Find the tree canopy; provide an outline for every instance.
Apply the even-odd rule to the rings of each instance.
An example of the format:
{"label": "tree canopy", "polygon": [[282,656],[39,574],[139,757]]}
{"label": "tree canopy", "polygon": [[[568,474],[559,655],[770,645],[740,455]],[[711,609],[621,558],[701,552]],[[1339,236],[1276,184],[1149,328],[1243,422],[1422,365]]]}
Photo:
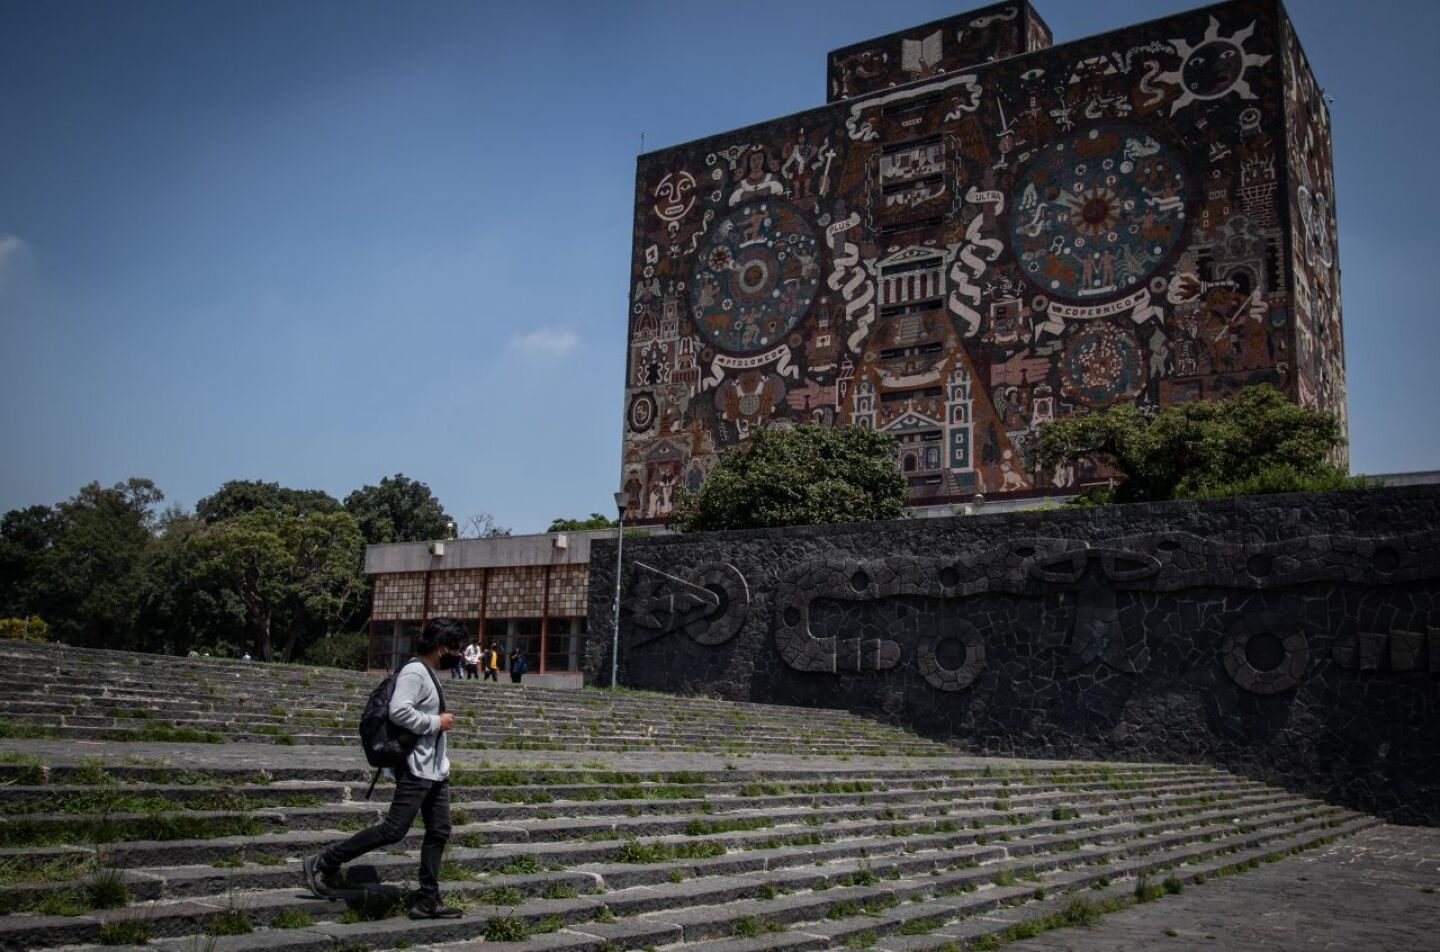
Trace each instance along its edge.
{"label": "tree canopy", "polygon": [[213,524],[258,509],[280,512],[289,510],[302,514],[310,512],[335,512],[341,509],[340,502],[322,490],[299,490],[282,487],[277,483],[254,480],[232,480],[226,482],[212,495],[199,500],[196,505],[196,515],[205,522]]}
{"label": "tree canopy", "polygon": [[903,514],[907,485],[894,460],[898,447],[893,437],[858,427],[833,427],[805,424],[791,428],[762,428],[754,430],[746,443],[722,457],[695,492],[682,491],[669,524],[682,531],[693,531],[811,525],[891,519]]}
{"label": "tree canopy", "polygon": [[382,478],[379,485],[365,485],[349,494],[344,501],[344,508],[355,519],[366,542],[370,544],[423,541],[448,538],[453,534],[453,520],[426,484],[398,473],[393,476]]}
{"label": "tree canopy", "polygon": [[1196,401],[1154,410],[1123,403],[1096,412],[1058,419],[1041,426],[1035,446],[1035,461],[1042,467],[1073,464],[1090,457],[1112,465],[1124,479],[1116,487],[1089,491],[1091,500],[1124,502],[1195,498],[1269,492],[1311,491],[1348,488],[1357,484],[1332,462],[1334,450],[1345,443],[1333,415],[1291,403],[1280,391],[1266,384],[1241,389],[1233,398],[1222,402]]}
{"label": "tree canopy", "polygon": [[369,583],[363,573],[362,517],[380,542],[448,536],[450,520],[427,486],[397,474],[349,495],[346,506],[321,490],[299,490],[260,480],[231,480],[198,502],[194,513],[177,507],[159,510],[164,495],[147,479],[132,479],[108,488],[92,483],[63,503],[12,510],[0,517],[0,618],[37,618],[49,625],[49,638],[72,644],[179,653],[194,649],[234,656],[248,650],[263,660],[291,660],[302,655],[353,660],[363,654],[365,622],[369,608]]}
{"label": "tree canopy", "polygon": [[555,518],[546,531],[551,532],[566,532],[575,531],[598,530],[616,527],[617,521],[600,513],[592,512],[587,519],[567,518]]}

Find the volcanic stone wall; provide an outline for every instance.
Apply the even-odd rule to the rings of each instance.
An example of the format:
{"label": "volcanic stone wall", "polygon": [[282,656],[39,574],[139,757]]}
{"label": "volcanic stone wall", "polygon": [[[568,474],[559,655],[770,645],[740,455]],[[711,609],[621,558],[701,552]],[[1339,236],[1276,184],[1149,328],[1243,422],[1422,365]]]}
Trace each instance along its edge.
{"label": "volcanic stone wall", "polygon": [[[863,712],[979,753],[1210,762],[1406,822],[1440,823],[1440,488],[1414,487],[1346,493],[1253,497],[1225,501],[1153,504],[625,540],[619,683],[632,687]],[[615,555],[612,541],[597,541],[591,564],[587,680],[608,684]]]}
{"label": "volcanic stone wall", "polygon": [[621,484],[634,500],[626,521],[663,521],[682,487],[696,488],[717,460],[761,425],[851,424],[895,434],[912,504],[1066,492],[1111,475],[1097,462],[1039,470],[1031,453],[1037,428],[1048,420],[1118,403],[1164,406],[1195,399],[1223,399],[1245,385],[1270,382],[1298,402],[1344,414],[1345,395],[1328,114],[1293,30],[1276,0],[1238,0],[1048,48],[1048,31],[1027,5],[1003,4],[839,50],[829,59],[830,105],[643,155],[638,159]]}

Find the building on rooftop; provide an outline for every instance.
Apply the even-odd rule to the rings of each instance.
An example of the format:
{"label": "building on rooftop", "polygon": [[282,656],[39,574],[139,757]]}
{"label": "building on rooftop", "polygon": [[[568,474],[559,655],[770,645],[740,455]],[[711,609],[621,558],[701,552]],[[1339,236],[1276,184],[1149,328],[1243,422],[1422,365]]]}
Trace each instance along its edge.
{"label": "building on rooftop", "polygon": [[914,506],[1063,495],[1113,475],[1096,465],[1041,472],[1030,454],[1037,426],[1050,419],[1126,401],[1150,406],[1224,397],[1251,383],[1272,383],[1297,402],[1347,416],[1328,108],[1278,0],[1236,0],[1059,45],[1032,6],[1021,0],[987,7],[836,50],[828,56],[826,106],[641,155],[638,160],[621,484],[635,501],[626,521],[664,521],[681,486],[696,487],[720,456],[761,425],[859,425],[895,434]]}

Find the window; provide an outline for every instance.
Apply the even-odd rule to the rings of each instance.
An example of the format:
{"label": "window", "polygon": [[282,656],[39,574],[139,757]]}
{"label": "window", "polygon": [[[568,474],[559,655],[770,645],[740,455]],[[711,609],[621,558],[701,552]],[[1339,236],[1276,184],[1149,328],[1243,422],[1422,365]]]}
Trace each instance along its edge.
{"label": "window", "polygon": [[579,670],[579,635],[572,633],[572,620],[568,618],[550,618],[548,627],[546,642],[546,671],[567,672]]}
{"label": "window", "polygon": [[371,626],[369,664],[372,669],[391,670],[413,656],[413,641],[421,633],[422,627],[418,620],[372,622]]}

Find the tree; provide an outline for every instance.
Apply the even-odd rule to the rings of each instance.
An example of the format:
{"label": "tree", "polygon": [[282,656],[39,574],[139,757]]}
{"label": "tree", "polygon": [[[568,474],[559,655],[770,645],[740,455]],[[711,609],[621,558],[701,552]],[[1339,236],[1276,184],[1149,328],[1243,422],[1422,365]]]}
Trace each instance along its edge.
{"label": "tree", "polygon": [[484,511],[470,515],[466,520],[465,525],[459,536],[463,538],[491,538],[508,537],[512,534],[509,528],[498,525],[493,515]]}
{"label": "tree", "polygon": [[825,524],[898,518],[903,513],[907,486],[895,462],[897,445],[893,437],[858,427],[829,427],[805,424],[790,429],[764,428],[755,430],[746,444],[722,457],[696,492],[682,491],[669,524],[682,531],[695,531]]}
{"label": "tree", "polygon": [[551,532],[563,532],[607,529],[617,527],[617,521],[599,513],[592,512],[588,519],[555,518],[546,531]]}
{"label": "tree", "polygon": [[255,480],[229,480],[212,495],[201,499],[196,503],[196,514],[204,523],[212,524],[258,509],[267,509],[278,512],[288,510],[303,514],[311,512],[336,512],[341,510],[341,503],[322,490],[298,490],[282,487],[278,483]]}
{"label": "tree", "polygon": [[1090,414],[1059,419],[1041,426],[1035,445],[1036,464],[1047,468],[1093,458],[1111,464],[1124,479],[1117,487],[1089,490],[1091,501],[1135,502],[1273,492],[1309,491],[1351,488],[1358,484],[1331,462],[1334,450],[1345,443],[1333,415],[1293,404],[1273,386],[1259,385],[1242,389],[1225,402],[1194,401],[1156,411],[1122,403]]}
{"label": "tree", "polygon": [[97,481],[81,488],[75,497],[57,505],[58,531],[35,565],[31,596],[36,611],[50,623],[55,638],[65,642],[127,649],[134,644],[144,569],[152,542],[153,508],[164,496],[149,479],[133,478],[105,489]]}
{"label": "tree", "polygon": [[39,598],[37,587],[41,565],[47,552],[56,542],[65,523],[57,508],[37,505],[7,512],[0,521],[0,614],[23,616],[33,610]]}
{"label": "tree", "polygon": [[188,541],[195,558],[195,575],[231,593],[243,607],[246,629],[257,658],[273,661],[277,636],[285,639],[279,658],[291,661],[302,642],[338,629],[352,611],[366,584],[360,570],[364,541],[355,520],[346,512],[276,512],[263,507],[206,527]]}
{"label": "tree", "polygon": [[344,508],[357,521],[366,543],[372,544],[422,541],[447,538],[452,535],[453,521],[427,485],[398,473],[394,476],[383,478],[378,486],[366,485],[349,494],[344,501]]}

